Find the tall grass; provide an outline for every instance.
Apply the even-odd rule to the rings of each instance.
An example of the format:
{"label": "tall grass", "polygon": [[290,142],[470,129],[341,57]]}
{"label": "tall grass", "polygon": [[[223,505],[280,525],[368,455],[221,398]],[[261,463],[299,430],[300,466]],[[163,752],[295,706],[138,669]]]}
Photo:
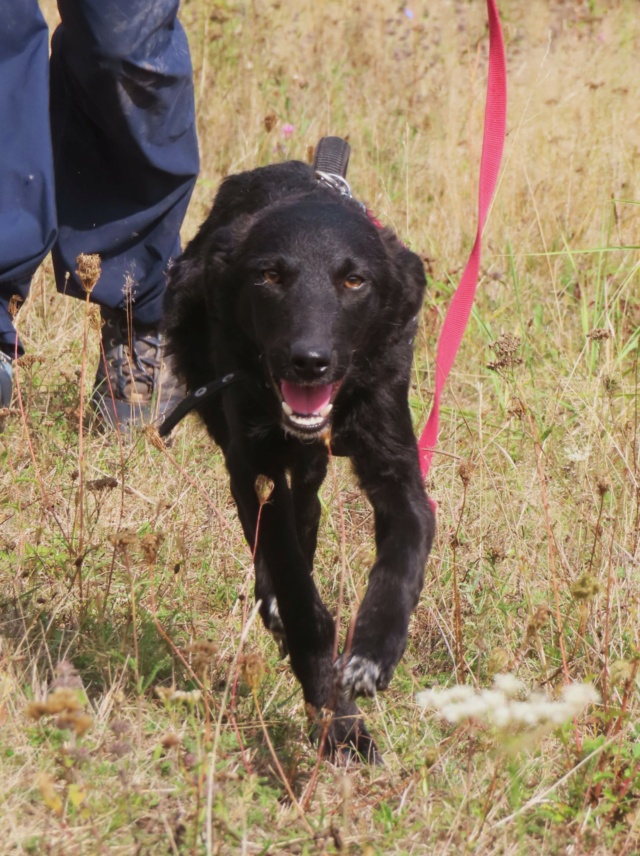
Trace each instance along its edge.
{"label": "tall grass", "polygon": [[[440,444],[427,487],[438,502],[439,530],[407,651],[387,694],[362,706],[386,760],[383,768],[317,766],[298,686],[252,612],[252,557],[238,525],[221,457],[194,419],[181,426],[168,450],[142,431],[131,444],[83,429],[79,403],[87,400],[100,340],[87,305],[54,295],[50,263],[42,265],[18,322],[28,351],[17,372],[20,395],[0,437],[0,756],[2,853],[443,853],[640,853],[638,718],[639,606],[638,369],[640,205],[640,79],[636,71],[640,34],[635,2],[501,2],[511,92],[505,165],[485,236],[482,278],[472,319],[445,396]],[[462,2],[390,6],[379,1],[220,4],[186,0],[181,13],[193,51],[202,170],[183,233],[192,236],[225,174],[287,157],[305,158],[321,134],[347,135],[353,148],[350,178],[354,192],[428,262],[430,287],[422,316],[411,396],[416,429],[424,424],[431,396],[433,358],[440,322],[473,241],[487,52],[484,4]],[[560,729],[531,739],[503,740],[478,719],[452,725],[418,708],[416,691],[463,682],[481,689],[506,670],[555,697],[568,680],[594,683],[602,701]],[[316,571],[320,589],[332,609],[337,608],[345,527],[343,631],[364,590],[373,550],[371,512],[346,467],[339,463],[322,491],[323,516]],[[56,13],[50,0],[43,8],[52,23]]]}

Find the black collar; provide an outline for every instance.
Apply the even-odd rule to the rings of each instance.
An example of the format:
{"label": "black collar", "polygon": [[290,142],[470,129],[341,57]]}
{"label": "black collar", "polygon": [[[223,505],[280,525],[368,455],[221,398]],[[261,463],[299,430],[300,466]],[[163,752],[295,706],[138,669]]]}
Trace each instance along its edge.
{"label": "black collar", "polygon": [[217,395],[229,386],[241,381],[251,379],[247,372],[239,370],[227,374],[208,383],[189,394],[168,414],[163,414],[156,423],[157,430],[161,438],[167,436],[183,418],[200,404]]}

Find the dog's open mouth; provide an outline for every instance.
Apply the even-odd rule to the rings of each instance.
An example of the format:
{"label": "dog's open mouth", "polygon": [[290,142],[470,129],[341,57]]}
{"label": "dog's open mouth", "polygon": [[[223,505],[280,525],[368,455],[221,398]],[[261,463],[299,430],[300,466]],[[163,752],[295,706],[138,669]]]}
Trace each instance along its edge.
{"label": "dog's open mouth", "polygon": [[340,384],[336,383],[320,385],[306,385],[292,383],[283,379],[280,384],[281,403],[285,425],[300,433],[311,436],[321,434],[329,423],[334,399]]}

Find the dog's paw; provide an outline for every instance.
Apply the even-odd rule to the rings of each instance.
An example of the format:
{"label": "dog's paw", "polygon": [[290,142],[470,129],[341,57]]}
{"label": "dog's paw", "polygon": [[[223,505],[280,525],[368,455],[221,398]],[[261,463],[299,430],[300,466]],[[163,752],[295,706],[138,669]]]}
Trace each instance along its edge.
{"label": "dog's paw", "polygon": [[288,650],[284,627],[279,611],[277,603],[275,598],[271,598],[268,606],[267,615],[267,619],[265,623],[267,628],[272,634],[278,647],[281,659],[284,659],[288,654]]}
{"label": "dog's paw", "polygon": [[371,697],[375,696],[377,691],[386,688],[389,681],[388,677],[377,663],[366,657],[358,655],[353,655],[347,658],[343,656],[338,659],[335,666],[338,685],[346,697],[352,699],[357,696],[366,696]]}
{"label": "dog's paw", "polygon": [[312,723],[311,738],[313,743],[322,742],[321,750],[323,755],[336,765],[341,766],[362,762],[373,765],[382,765],[383,761],[375,743],[364,723],[363,718],[353,703],[347,703],[347,709],[341,709],[341,704],[335,713],[323,709],[321,717],[316,716],[316,711],[309,706],[307,712]]}

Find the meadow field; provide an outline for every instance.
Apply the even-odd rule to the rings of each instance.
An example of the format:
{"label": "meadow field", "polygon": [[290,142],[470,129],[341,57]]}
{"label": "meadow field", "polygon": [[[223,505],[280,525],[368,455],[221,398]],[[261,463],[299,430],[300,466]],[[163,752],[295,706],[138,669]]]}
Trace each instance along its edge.
{"label": "meadow field", "polygon": [[[501,178],[484,236],[481,278],[473,315],[444,397],[440,443],[426,486],[438,504],[438,531],[407,650],[387,692],[361,704],[385,765],[339,767],[318,758],[308,739],[303,697],[288,665],[254,615],[251,556],[240,531],[221,456],[194,416],[182,423],[167,448],[148,430],[127,441],[97,433],[84,418],[99,352],[96,308],[55,294],[50,262],[43,264],[17,320],[26,349],[0,439],[0,854],[380,854],[640,854],[640,467],[638,347],[640,332],[640,8],[637,0],[500,0],[509,74],[508,132]],[[437,333],[474,239],[488,44],[483,0],[408,0],[407,5],[364,0],[184,0],[180,14],[192,47],[202,170],[184,228],[185,242],[193,235],[226,174],[289,158],[308,159],[319,137],[333,133],[350,139],[352,190],[426,262],[429,286],[417,338],[411,400],[417,434],[429,414]],[[342,635],[362,596],[374,550],[370,508],[345,461],[336,460],[322,491],[323,512],[315,573],[323,596],[334,611],[343,579]],[[555,728],[500,725],[479,714],[452,722],[416,703],[417,692],[460,684],[481,690],[505,673],[516,676],[528,691],[556,701],[568,683],[589,683],[596,700]],[[54,26],[55,2],[42,6]]]}

